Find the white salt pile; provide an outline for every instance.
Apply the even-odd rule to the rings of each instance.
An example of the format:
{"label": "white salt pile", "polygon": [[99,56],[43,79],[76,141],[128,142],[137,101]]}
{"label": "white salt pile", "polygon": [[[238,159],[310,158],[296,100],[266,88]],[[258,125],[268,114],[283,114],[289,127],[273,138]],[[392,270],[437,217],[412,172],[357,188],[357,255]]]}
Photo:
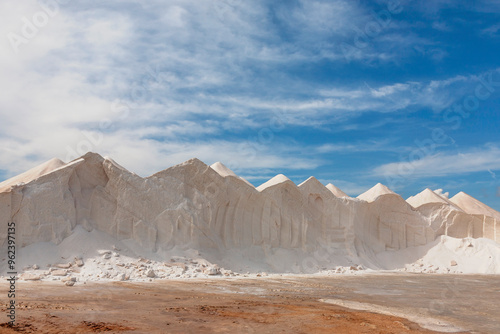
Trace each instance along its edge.
{"label": "white salt pile", "polygon": [[332,192],[335,196],[340,198],[343,197],[349,197],[346,193],[342,191],[342,190],[331,183],[330,183],[326,185],[326,188]]}
{"label": "white salt pile", "polygon": [[153,279],[188,278],[219,276],[241,276],[229,270],[225,270],[199,257],[197,251],[193,250],[183,251],[184,256],[166,254],[161,254],[167,261],[160,260],[158,255],[142,251],[142,257],[130,249],[141,249],[131,240],[125,240],[119,241],[105,233],[94,230],[90,232],[85,231],[82,227],[77,226],[71,235],[58,245],[51,243],[37,243],[24,247],[20,253],[18,265],[24,269],[20,279],[31,280],[60,280],[64,282],[69,277],[75,278],[78,282],[91,281],[127,280],[138,281],[149,281]]}
{"label": "white salt pile", "polygon": [[282,174],[279,174],[274,177],[256,188],[257,190],[261,192],[266,189],[273,186],[287,182],[292,182],[289,178]]}
{"label": "white salt pile", "polygon": [[385,268],[411,272],[426,273],[434,273],[471,274],[475,273],[492,274],[500,274],[500,245],[492,240],[482,238],[476,239],[470,238],[458,239],[445,236],[441,236],[434,242],[428,245],[409,248],[392,252],[387,251],[378,254],[379,261]]}
{"label": "white salt pile", "polygon": [[36,179],[61,167],[65,165],[64,162],[56,158],[55,158],[46,162],[23,173],[5,181],[0,183],[0,193],[9,190],[11,186],[18,184],[24,184]]}
{"label": "white salt pile", "polygon": [[407,202],[416,208],[426,204],[435,203],[443,204],[451,206],[455,210],[462,211],[458,206],[454,204],[445,196],[440,195],[442,192],[435,192],[428,188],[418,194],[407,199]]}
{"label": "white salt pile", "polygon": [[463,192],[459,192],[459,193],[449,200],[464,211],[470,214],[479,215],[486,215],[494,218],[500,221],[500,213],[469,195]]}
{"label": "white salt pile", "polygon": [[226,166],[220,162],[213,163],[210,167],[214,170],[220,175],[224,177],[234,177],[243,181],[252,187],[253,187],[253,185],[245,179],[237,175],[230,169]]}
{"label": "white salt pile", "polygon": [[[449,199],[441,192],[428,189],[406,201],[381,183],[353,199],[331,184],[326,187],[312,176],[298,186],[281,174],[256,188],[221,163],[208,166],[195,158],[145,178],[130,172],[110,159],[89,152],[81,158],[66,164],[55,159],[3,183],[0,195],[0,220],[15,222],[18,253],[18,267],[24,279],[62,280],[69,285],[88,280],[123,280],[144,281],[173,278],[247,276],[257,277],[272,274],[354,274],[371,270],[399,270],[430,273],[500,273],[500,213],[462,192]],[[7,255],[7,237],[5,227],[0,233],[1,252]],[[7,261],[4,257],[0,262],[0,275],[7,273]]]}
{"label": "white salt pile", "polygon": [[233,171],[220,162],[217,162],[209,166],[222,176],[224,177],[227,176],[231,176],[238,177]]}
{"label": "white salt pile", "polygon": [[380,183],[379,183],[364,193],[358,196],[357,198],[368,202],[374,202],[379,196],[391,194],[392,195],[396,195],[396,193],[395,193],[386,186]]}

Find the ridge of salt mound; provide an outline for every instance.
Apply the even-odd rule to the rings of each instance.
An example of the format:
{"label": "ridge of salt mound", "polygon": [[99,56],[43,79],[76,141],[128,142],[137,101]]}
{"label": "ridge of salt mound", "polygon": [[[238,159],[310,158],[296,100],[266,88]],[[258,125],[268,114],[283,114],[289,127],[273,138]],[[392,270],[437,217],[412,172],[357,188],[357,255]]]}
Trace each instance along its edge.
{"label": "ridge of salt mound", "polygon": [[500,222],[500,212],[497,211],[462,191],[450,199],[450,201],[467,213],[470,214],[485,215],[496,219]]}
{"label": "ridge of salt mound", "polygon": [[310,176],[309,178],[298,185],[299,188],[303,188],[307,186],[309,186],[315,188],[324,188],[324,185],[318,180],[313,176]]}
{"label": "ridge of salt mound", "polygon": [[379,196],[391,194],[392,195],[397,195],[396,193],[391,190],[386,186],[380,183],[377,183],[376,185],[367,191],[357,197],[357,198],[368,202],[372,202],[376,200]]}
{"label": "ridge of salt mound", "polygon": [[345,197],[349,197],[346,193],[342,191],[342,190],[331,183],[329,183],[326,187],[329,191],[333,193],[333,195],[339,198]]}
{"label": "ridge of salt mound", "polygon": [[71,161],[70,162],[82,160],[82,159],[88,162],[93,162],[102,163],[105,159],[104,157],[97,153],[88,151],[90,152],[88,152],[82,156]]}
{"label": "ridge of salt mound", "polygon": [[318,180],[314,177],[312,176],[298,185],[299,190],[306,195],[315,194],[321,194],[325,196],[331,196],[331,192]]}
{"label": "ridge of salt mound", "polygon": [[210,167],[214,170],[220,175],[224,177],[228,176],[232,176],[237,177],[237,175],[230,169],[222,163],[221,162],[217,162],[213,164]]}
{"label": "ridge of salt mound", "polygon": [[459,211],[463,211],[459,207],[454,204],[449,200],[428,188],[427,188],[415,196],[410,197],[405,201],[415,208],[417,208],[423,205],[433,203],[443,204],[451,206],[454,210]]}
{"label": "ridge of salt mound", "polygon": [[217,162],[213,164],[209,167],[211,168],[215,171],[221,176],[225,178],[226,177],[231,176],[229,177],[234,177],[243,181],[247,184],[254,188],[254,186],[248,181],[244,178],[239,176],[235,173],[229,168],[222,163],[221,162]]}
{"label": "ridge of salt mound", "polygon": [[132,173],[129,171],[124,167],[111,158],[106,156],[105,158],[104,156],[104,160],[107,161],[119,169],[127,172]]}
{"label": "ridge of salt mound", "polygon": [[191,165],[207,167],[209,166],[204,163],[204,162],[197,158],[191,158],[173,167],[182,166]]}
{"label": "ridge of salt mound", "polygon": [[161,178],[165,176],[166,175],[170,175],[170,173],[188,168],[194,168],[198,170],[204,170],[210,167],[207,165],[202,161],[197,158],[192,158],[176,165],[170,167],[161,171],[155,173],[145,178],[148,179],[154,178],[156,177]]}
{"label": "ridge of salt mound", "polygon": [[57,158],[53,158],[25,172],[0,183],[0,192],[4,192],[10,190],[11,186],[13,186],[19,183],[26,183],[30,182],[59,168],[67,164]]}
{"label": "ridge of salt mound", "polygon": [[282,174],[279,174],[274,177],[266,182],[262,184],[256,188],[259,192],[261,192],[266,189],[272,186],[287,182],[291,182],[293,183],[289,178]]}

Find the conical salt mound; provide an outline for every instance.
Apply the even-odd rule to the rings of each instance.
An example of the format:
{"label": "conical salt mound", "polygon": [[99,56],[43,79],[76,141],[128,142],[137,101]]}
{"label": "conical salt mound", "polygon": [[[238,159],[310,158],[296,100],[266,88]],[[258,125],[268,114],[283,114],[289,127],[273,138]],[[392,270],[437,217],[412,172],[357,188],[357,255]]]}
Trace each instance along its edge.
{"label": "conical salt mound", "polygon": [[191,158],[191,159],[156,173],[147,178],[156,178],[154,177],[162,178],[168,176],[173,176],[175,175],[182,178],[186,175],[193,175],[200,171],[205,171],[210,167],[200,160],[196,158]]}
{"label": "conical salt mound", "polygon": [[220,162],[213,163],[210,167],[214,170],[220,175],[224,177],[227,176],[237,176],[233,171],[226,166]]}
{"label": "conical salt mound", "polygon": [[492,217],[500,221],[500,212],[497,211],[469,195],[464,192],[461,192],[456,195],[450,199],[451,202],[458,206],[464,211],[469,214],[474,214],[483,215],[487,216]]}
{"label": "conical salt mound", "polygon": [[229,168],[222,163],[221,162],[217,162],[213,164],[210,167],[223,177],[225,177],[229,176],[234,177],[243,181],[252,187],[254,187],[251,183],[244,178],[239,176],[235,173]]}
{"label": "conical salt mound", "polygon": [[376,200],[379,196],[390,194],[396,195],[396,193],[391,190],[386,186],[380,183],[379,183],[364,193],[358,196],[357,198],[368,202],[372,202]]}
{"label": "conical salt mound", "polygon": [[319,188],[324,188],[324,185],[320,182],[313,176],[312,176],[297,186],[300,188],[308,187],[311,188],[316,188],[321,189]]}
{"label": "conical salt mound", "polygon": [[425,190],[418,194],[414,196],[409,197],[406,201],[415,208],[417,208],[423,205],[431,203],[437,203],[449,205],[454,209],[458,211],[462,211],[460,208],[451,202],[445,197],[440,195],[428,188],[425,189]]}
{"label": "conical salt mound", "polygon": [[344,197],[349,197],[347,194],[342,191],[342,190],[331,183],[329,183],[326,187],[329,191],[333,193],[333,195],[339,198]]}
{"label": "conical salt mound", "polygon": [[1,183],[0,184],[0,192],[8,191],[11,187],[17,184],[22,183],[27,183],[38,178],[55,170],[65,165],[65,163],[57,158],[54,158],[50,160],[21,174],[16,176]]}
{"label": "conical salt mound", "polygon": [[292,182],[289,178],[282,174],[279,174],[274,177],[266,182],[262,184],[258,187],[256,189],[260,192],[269,187],[279,184],[289,181],[290,182]]}
{"label": "conical salt mound", "polygon": [[323,196],[327,198],[332,197],[330,191],[318,180],[314,177],[312,176],[300,184],[298,186],[299,190],[304,194],[308,196],[312,194]]}

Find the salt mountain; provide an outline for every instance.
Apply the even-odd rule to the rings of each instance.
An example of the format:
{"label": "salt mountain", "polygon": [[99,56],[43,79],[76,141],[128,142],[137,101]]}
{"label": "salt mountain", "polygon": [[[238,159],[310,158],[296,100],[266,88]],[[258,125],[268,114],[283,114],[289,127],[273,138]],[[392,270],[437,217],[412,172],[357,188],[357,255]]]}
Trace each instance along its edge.
{"label": "salt mountain", "polygon": [[[450,199],[428,189],[406,201],[399,195],[379,183],[357,198],[349,197],[332,184],[324,186],[313,176],[297,186],[284,175],[279,175],[256,188],[220,163],[209,166],[195,158],[145,178],[128,171],[110,159],[94,153],[87,154],[67,164],[55,159],[0,184],[0,219],[5,226],[10,221],[15,221],[18,248],[42,242],[58,244],[70,236],[77,227],[88,231],[97,230],[115,238],[132,242],[144,250],[159,257],[173,250],[195,249],[215,263],[234,267],[242,259],[255,263],[272,272],[313,272],[321,269],[358,264],[375,269],[393,269],[379,254],[397,253],[416,246],[431,247],[443,236],[458,238],[486,238],[500,242],[500,213],[462,192]],[[7,227],[0,229],[0,244],[6,252]]]}

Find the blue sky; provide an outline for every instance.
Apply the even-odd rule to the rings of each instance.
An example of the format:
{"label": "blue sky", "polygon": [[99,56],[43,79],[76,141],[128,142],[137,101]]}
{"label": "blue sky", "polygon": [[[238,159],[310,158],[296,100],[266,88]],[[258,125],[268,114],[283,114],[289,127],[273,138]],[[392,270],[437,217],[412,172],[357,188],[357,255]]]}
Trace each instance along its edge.
{"label": "blue sky", "polygon": [[0,181],[56,156],[67,161],[91,150],[110,157],[143,177],[195,156],[209,164],[219,160],[256,185],[281,172],[298,184],[312,174],[325,184],[332,182],[351,195],[357,195],[381,181],[406,198],[428,187],[456,193],[462,190],[500,211],[500,119],[498,107],[500,103],[500,1],[334,1],[306,0],[270,1],[209,0],[158,1],[3,1],[0,5],[1,51],[0,56]]}

